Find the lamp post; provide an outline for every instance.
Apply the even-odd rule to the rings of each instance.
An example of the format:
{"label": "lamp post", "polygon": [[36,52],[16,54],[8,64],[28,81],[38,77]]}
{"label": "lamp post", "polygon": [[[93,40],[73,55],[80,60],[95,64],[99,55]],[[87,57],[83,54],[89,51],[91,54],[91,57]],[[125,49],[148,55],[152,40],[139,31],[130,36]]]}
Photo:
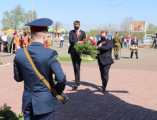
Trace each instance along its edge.
{"label": "lamp post", "polygon": [[120,3],[114,6],[109,4],[109,2],[107,5],[112,7],[113,9],[113,37],[114,35],[114,13],[115,7],[119,6],[119,5],[123,3]]}
{"label": "lamp post", "polygon": [[32,1],[32,22],[33,20],[33,0]]}

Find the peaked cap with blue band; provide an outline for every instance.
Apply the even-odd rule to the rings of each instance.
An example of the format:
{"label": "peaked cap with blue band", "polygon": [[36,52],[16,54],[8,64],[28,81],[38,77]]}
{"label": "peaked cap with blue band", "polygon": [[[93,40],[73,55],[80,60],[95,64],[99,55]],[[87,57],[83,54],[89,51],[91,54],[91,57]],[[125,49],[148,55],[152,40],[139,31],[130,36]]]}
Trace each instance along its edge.
{"label": "peaked cap with blue band", "polygon": [[48,30],[48,27],[46,26],[50,26],[54,23],[53,22],[51,19],[45,18],[39,18],[41,19],[37,19],[33,21],[26,24],[24,25],[29,26],[30,26],[30,30],[34,32],[40,32],[41,31]]}

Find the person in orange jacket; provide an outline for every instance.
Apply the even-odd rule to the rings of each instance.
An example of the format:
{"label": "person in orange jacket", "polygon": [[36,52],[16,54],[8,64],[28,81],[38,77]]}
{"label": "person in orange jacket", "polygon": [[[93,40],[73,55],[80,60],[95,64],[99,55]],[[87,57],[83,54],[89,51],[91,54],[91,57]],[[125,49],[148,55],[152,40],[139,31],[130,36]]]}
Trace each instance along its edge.
{"label": "person in orange jacket", "polygon": [[25,47],[29,46],[28,45],[28,36],[26,32],[24,35],[23,42],[22,46]]}
{"label": "person in orange jacket", "polygon": [[14,38],[15,50],[19,49],[21,47],[19,45],[21,44],[21,40],[20,42],[21,38],[19,34],[20,33],[17,33]]}

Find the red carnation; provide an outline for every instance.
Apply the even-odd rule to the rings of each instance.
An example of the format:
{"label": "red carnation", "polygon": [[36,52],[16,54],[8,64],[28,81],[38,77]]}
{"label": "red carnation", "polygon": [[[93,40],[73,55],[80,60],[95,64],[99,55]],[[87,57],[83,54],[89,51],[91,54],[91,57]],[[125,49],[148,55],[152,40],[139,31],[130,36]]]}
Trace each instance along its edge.
{"label": "red carnation", "polygon": [[78,43],[81,44],[83,43]]}
{"label": "red carnation", "polygon": [[86,38],[89,40],[89,37]]}
{"label": "red carnation", "polygon": [[83,39],[83,42],[87,41],[85,40],[87,39]]}

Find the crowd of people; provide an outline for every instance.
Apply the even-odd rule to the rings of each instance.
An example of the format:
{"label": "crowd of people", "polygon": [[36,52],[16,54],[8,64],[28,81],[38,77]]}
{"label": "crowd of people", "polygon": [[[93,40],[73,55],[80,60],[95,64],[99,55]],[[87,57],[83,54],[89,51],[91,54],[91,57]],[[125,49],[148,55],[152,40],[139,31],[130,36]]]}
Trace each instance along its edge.
{"label": "crowd of people", "polygon": [[1,47],[3,43],[3,52],[5,52],[12,53],[16,51],[17,49],[22,48],[27,46],[31,43],[32,39],[30,34],[24,33],[24,36],[21,32],[17,32],[16,34],[16,32],[13,34],[9,33],[8,36],[5,32],[5,34],[0,36],[0,53],[2,49]]}
{"label": "crowd of people", "polygon": [[[18,49],[26,47],[30,45],[33,40],[33,38],[32,38],[30,33],[24,33],[24,36],[23,33],[19,32],[16,33],[16,32],[13,34],[9,33],[8,36],[5,32],[3,36],[2,34],[0,37],[0,52],[2,52],[13,53]],[[45,41],[47,41],[44,44],[45,47],[50,48],[51,48],[52,42],[52,40],[49,35],[48,35]],[[61,38],[60,43],[60,47],[63,47],[63,43],[64,39],[62,35],[59,37]],[[3,49],[2,47],[3,44]]]}

